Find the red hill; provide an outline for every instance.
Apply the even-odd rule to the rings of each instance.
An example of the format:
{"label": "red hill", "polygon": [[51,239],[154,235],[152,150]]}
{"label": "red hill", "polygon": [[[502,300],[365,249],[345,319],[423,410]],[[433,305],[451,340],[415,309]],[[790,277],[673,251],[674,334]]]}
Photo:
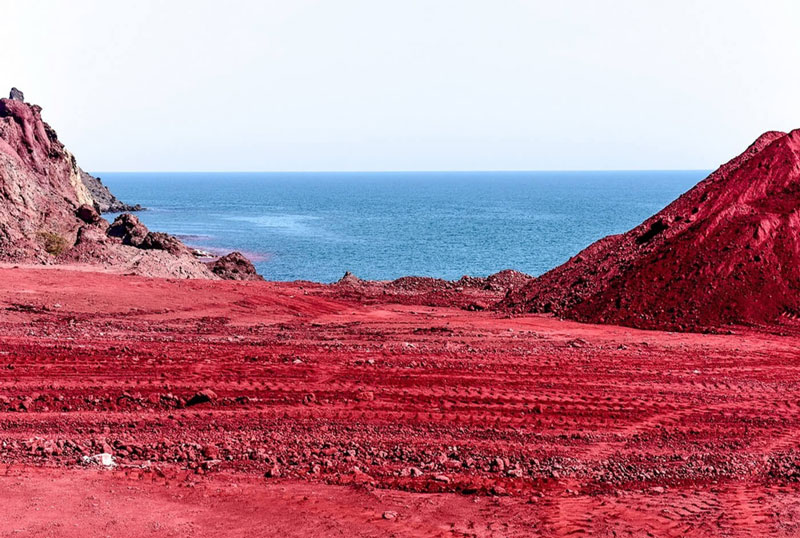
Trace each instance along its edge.
{"label": "red hill", "polygon": [[795,316],[800,310],[800,129],[790,133],[768,132],[761,136],[742,154],[725,164],[663,210],[627,233],[602,238],[565,263],[508,295],[499,307],[514,312],[553,312],[560,316],[583,321],[620,324],[643,328],[698,329],[730,324],[760,324],[773,322],[783,314]]}

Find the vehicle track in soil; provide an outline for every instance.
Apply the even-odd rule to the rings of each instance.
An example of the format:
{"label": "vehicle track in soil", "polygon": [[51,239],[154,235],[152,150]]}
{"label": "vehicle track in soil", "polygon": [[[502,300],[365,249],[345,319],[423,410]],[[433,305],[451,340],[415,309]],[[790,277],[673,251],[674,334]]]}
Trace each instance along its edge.
{"label": "vehicle track in soil", "polygon": [[[122,469],[111,474],[141,484],[162,480],[181,485],[228,480],[322,491],[341,486],[401,495],[435,494],[436,504],[483,498],[475,529],[436,528],[444,535],[619,533],[667,535],[769,533],[792,535],[800,518],[795,485],[800,476],[800,458],[795,441],[800,433],[800,338],[792,320],[772,332],[738,328],[732,334],[681,334],[572,323],[544,316],[503,317],[497,313],[389,302],[364,305],[329,286],[305,283],[244,283],[163,280],[59,269],[0,268],[0,464],[16,469],[48,469],[57,476],[81,477],[81,456],[111,451]],[[193,396],[210,390],[208,401],[189,406]],[[488,528],[501,521],[511,526]]]}

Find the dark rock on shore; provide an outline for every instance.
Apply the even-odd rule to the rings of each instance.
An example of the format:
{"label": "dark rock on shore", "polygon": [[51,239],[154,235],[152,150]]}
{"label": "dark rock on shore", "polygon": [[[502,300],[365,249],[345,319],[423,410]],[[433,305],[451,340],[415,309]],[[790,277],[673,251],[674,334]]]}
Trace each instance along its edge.
{"label": "dark rock on shore", "polygon": [[228,280],[265,280],[262,276],[258,274],[254,266],[245,256],[240,253],[235,251],[207,264],[211,271],[220,278]]}
{"label": "dark rock on shore", "polygon": [[116,198],[102,182],[100,178],[93,176],[81,169],[79,169],[81,181],[88,190],[99,213],[116,213],[141,211],[145,209],[139,204],[132,205],[125,203]]}
{"label": "dark rock on shore", "polygon": [[108,228],[106,232],[109,237],[115,237],[121,239],[123,244],[138,247],[143,242],[149,231],[139,220],[136,216],[127,213],[118,216]]}
{"label": "dark rock on shore", "polygon": [[166,251],[176,256],[193,256],[193,252],[174,236],[161,232],[151,232],[139,220],[136,216],[126,213],[117,217],[108,228],[106,232],[108,236],[121,239],[123,244],[146,250],[161,250]]}

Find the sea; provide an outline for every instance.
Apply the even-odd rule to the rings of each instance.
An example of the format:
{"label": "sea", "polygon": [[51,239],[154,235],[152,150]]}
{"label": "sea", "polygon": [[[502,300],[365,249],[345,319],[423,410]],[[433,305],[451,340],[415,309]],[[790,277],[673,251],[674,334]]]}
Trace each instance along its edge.
{"label": "sea", "polygon": [[174,234],[191,246],[219,254],[238,249],[252,260],[260,273],[270,280],[333,282],[349,271],[364,279],[387,280],[409,275],[456,279],[464,275],[485,276],[509,268],[537,276],[560,264],[602,236],[625,232],[659,210],[706,176],[709,171],[460,172],[200,173],[164,173],[100,172],[96,173],[119,199],[148,208],[137,215],[150,229]]}

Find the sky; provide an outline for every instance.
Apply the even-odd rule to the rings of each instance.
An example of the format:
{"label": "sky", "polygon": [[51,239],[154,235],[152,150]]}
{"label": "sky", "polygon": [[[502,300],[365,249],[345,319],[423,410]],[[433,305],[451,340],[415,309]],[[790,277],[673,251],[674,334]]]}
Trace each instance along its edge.
{"label": "sky", "polygon": [[43,115],[85,169],[96,171],[210,171],[712,169],[741,151],[764,130],[800,128],[800,3],[793,0],[550,1],[526,0],[239,0],[215,1],[3,0],[3,45],[0,49],[0,88],[20,87],[28,101],[42,105]]}

